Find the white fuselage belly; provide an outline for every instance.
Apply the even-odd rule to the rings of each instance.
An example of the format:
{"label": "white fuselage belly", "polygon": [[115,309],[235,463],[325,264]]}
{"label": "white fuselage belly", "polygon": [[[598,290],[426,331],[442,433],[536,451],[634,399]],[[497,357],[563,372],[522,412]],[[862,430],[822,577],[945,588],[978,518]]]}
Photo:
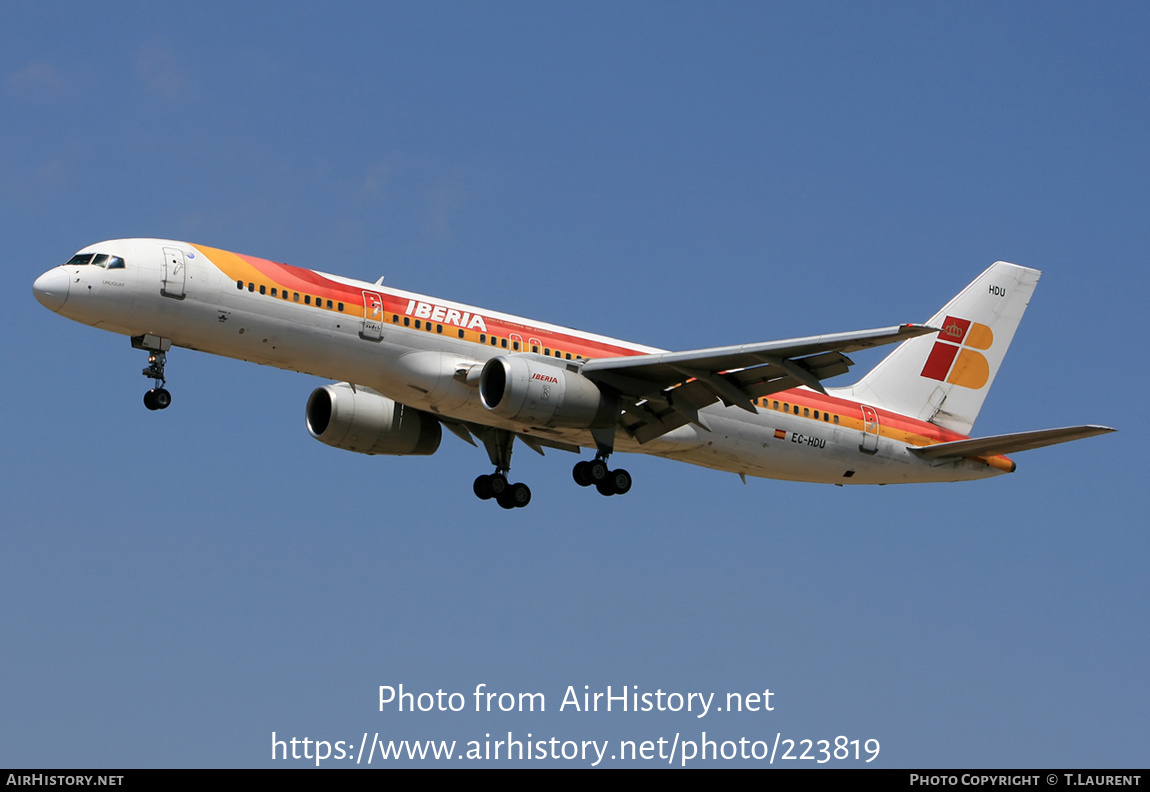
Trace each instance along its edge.
{"label": "white fuselage belly", "polygon": [[[477,389],[457,374],[507,351],[396,324],[384,324],[380,340],[364,340],[362,318],[267,298],[240,288],[203,257],[189,257],[181,299],[160,295],[163,263],[159,248],[137,241],[131,268],[110,271],[84,266],[65,267],[70,279],[67,303],[60,312],[76,320],[128,336],[151,335],[170,339],[173,345],[366,386],[404,404],[439,415],[592,448],[596,447],[589,431],[563,428],[547,429],[505,420],[483,407]],[[928,463],[915,457],[899,441],[881,436],[874,454],[860,450],[860,430],[760,408],[756,414],[716,404],[699,411],[710,431],[690,423],[642,445],[620,431],[615,447],[618,451],[650,454],[724,471],[777,479],[844,484],[862,484],[968,480],[996,475],[1002,471],[978,461],[962,459]],[[616,342],[618,346],[649,352],[648,347]],[[366,290],[383,291],[378,285],[355,283]]]}

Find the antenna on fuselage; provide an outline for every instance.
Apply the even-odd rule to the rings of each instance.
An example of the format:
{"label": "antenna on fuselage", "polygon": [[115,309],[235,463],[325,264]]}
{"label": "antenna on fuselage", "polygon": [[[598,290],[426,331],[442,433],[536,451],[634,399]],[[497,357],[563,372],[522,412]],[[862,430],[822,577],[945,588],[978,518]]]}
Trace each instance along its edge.
{"label": "antenna on fuselage", "polygon": [[373,285],[379,286],[383,283],[385,276],[380,276],[374,283]]}

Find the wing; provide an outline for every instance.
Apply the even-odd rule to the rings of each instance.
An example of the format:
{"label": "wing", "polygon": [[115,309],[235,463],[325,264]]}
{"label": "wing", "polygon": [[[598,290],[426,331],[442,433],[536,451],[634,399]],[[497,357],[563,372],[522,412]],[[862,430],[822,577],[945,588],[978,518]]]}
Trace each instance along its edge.
{"label": "wing", "polygon": [[892,327],[857,332],[707,349],[588,360],[581,370],[584,376],[620,394],[624,428],[642,444],[689,422],[708,428],[698,414],[700,409],[717,401],[755,413],[752,399],[803,385],[825,393],[820,381],[846,372],[853,363],[845,353],[898,342],[938,330],[924,325],[906,324]]}
{"label": "wing", "polygon": [[[442,425],[462,440],[474,446],[478,446],[474,437],[479,437],[486,446],[489,440],[484,436],[492,427],[470,422],[454,419],[441,415],[434,415]],[[574,453],[580,453],[579,446],[542,436],[517,433],[510,433],[538,454],[544,455],[543,447],[547,447]]]}
{"label": "wing", "polygon": [[1019,452],[1117,431],[1113,428],[1095,425],[1082,426],[1032,431],[941,443],[920,447],[907,447],[916,455],[925,459],[943,459],[965,457],[986,457]]}

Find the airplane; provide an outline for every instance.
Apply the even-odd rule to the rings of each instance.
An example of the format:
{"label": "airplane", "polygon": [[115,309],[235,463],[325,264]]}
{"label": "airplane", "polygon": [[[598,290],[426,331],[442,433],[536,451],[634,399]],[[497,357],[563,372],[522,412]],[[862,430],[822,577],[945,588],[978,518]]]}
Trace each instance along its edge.
{"label": "airplane", "polygon": [[[430,455],[438,449],[444,428],[473,445],[483,444],[495,471],[475,478],[473,493],[506,509],[527,506],[531,488],[508,480],[515,439],[542,455],[545,448],[596,452],[573,467],[575,483],[609,496],[629,492],[633,481],[626,469],[610,469],[608,459],[615,451],[645,453],[746,476],[842,485],[961,481],[997,476],[1017,469],[1008,454],[1115,431],[1111,427],[1088,425],[973,438],[969,434],[1041,274],[1036,270],[1001,261],[993,264],[925,323],[760,343],[672,352],[392,288],[250,256],[173,240],[139,238],[107,241],[89,246],[34,280],[34,296],[45,307],[70,319],[130,337],[132,346],[148,353],[146,409],[165,410],[171,403],[165,367],[171,347],[194,349],[334,380],[311,393],[306,405],[306,427],[313,438],[337,448],[370,455]],[[825,387],[821,381],[848,372],[851,352],[898,343],[892,352],[853,386]]]}

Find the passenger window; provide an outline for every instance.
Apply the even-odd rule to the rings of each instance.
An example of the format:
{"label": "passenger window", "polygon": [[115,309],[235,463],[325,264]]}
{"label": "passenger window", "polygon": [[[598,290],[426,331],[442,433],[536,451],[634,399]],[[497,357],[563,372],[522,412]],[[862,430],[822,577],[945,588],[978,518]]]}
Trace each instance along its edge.
{"label": "passenger window", "polygon": [[571,360],[572,358],[572,357],[571,353],[566,353],[566,360]]}
{"label": "passenger window", "polygon": [[261,284],[259,287],[259,293],[262,295],[266,294],[266,285]]}
{"label": "passenger window", "polygon": [[254,293],[255,289],[255,284],[251,282],[250,281],[247,285],[247,287],[248,291]]}
{"label": "passenger window", "polygon": [[333,308],[333,301],[329,299],[329,300],[326,301],[326,306],[329,310]]}
{"label": "passenger window", "polygon": [[241,280],[237,280],[237,289],[242,290],[244,287],[244,282]]}
{"label": "passenger window", "polygon": [[270,296],[274,297],[273,298],[278,296],[277,288],[273,287],[270,292]]}
{"label": "passenger window", "polygon": [[486,334],[481,333],[480,336],[480,343],[482,344],[486,344],[487,338],[486,339]]}
{"label": "passenger window", "polygon": [[806,417],[810,417],[810,412],[809,408],[804,407],[803,410],[803,416]]}
{"label": "passenger window", "polygon": [[417,319],[416,319],[414,323],[415,330],[416,329],[421,329],[422,325],[421,324],[421,320]]}
{"label": "passenger window", "polygon": [[458,332],[458,338],[463,339],[465,335],[465,331],[463,329],[459,329]]}
{"label": "passenger window", "polygon": [[840,416],[836,414],[833,418],[833,423],[837,424],[841,421],[839,421]]}
{"label": "passenger window", "polygon": [[344,312],[344,305],[342,302],[338,302],[340,303],[337,303],[337,310],[340,312]]}
{"label": "passenger window", "polygon": [[304,302],[307,306],[311,304],[311,299],[310,295],[304,295]]}
{"label": "passenger window", "polygon": [[443,329],[442,324],[437,324],[436,327],[436,331],[438,334],[442,334]]}
{"label": "passenger window", "polygon": [[405,327],[409,327],[410,325],[410,318],[405,316],[403,320],[403,323]]}
{"label": "passenger window", "polygon": [[298,303],[300,301],[300,297],[299,293],[293,292],[293,300]]}
{"label": "passenger window", "polygon": [[508,346],[508,339],[504,338],[499,341],[501,341],[501,345],[505,350]]}

